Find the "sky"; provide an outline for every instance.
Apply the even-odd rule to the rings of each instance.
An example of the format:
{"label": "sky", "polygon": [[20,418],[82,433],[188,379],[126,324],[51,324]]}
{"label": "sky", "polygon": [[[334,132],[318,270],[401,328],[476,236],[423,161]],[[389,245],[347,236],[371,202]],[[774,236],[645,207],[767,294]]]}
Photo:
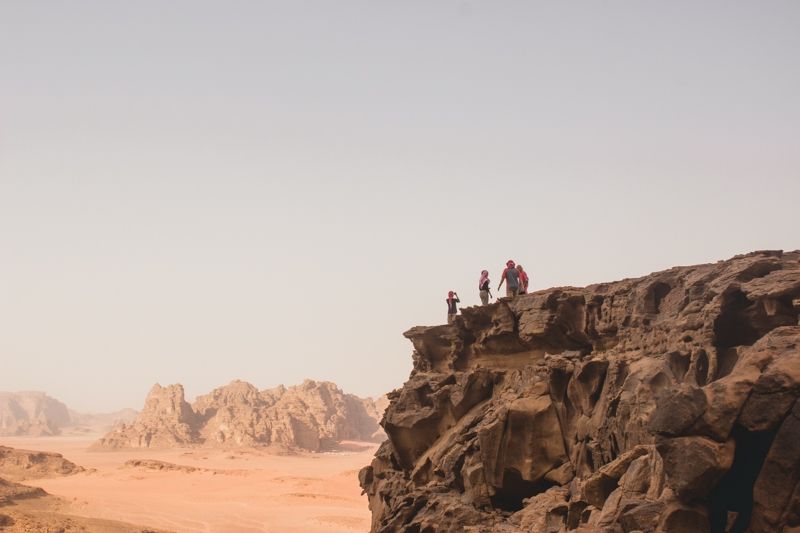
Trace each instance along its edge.
{"label": "sky", "polygon": [[183,383],[189,399],[239,378],[264,388],[311,379],[334,381],[347,392],[373,397],[402,385],[411,370],[411,346],[401,333],[413,326],[445,323],[447,290],[458,290],[463,305],[478,304],[477,279],[488,268],[495,288],[506,259],[525,265],[535,289],[616,280],[677,266],[714,261],[755,249],[800,249],[800,3],[793,0],[674,2],[401,1],[56,1],[4,0],[0,2],[0,390],[41,390],[84,412],[139,407],[152,384]]}

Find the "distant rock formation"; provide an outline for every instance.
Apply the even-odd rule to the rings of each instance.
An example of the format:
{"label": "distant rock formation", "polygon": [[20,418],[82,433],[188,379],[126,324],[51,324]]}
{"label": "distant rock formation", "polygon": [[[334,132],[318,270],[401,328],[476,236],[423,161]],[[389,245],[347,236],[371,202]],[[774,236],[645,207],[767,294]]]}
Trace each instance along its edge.
{"label": "distant rock formation", "polygon": [[165,387],[156,384],[148,395],[145,406],[133,423],[121,426],[107,434],[94,445],[101,448],[158,448],[195,445],[228,447],[276,445],[318,451],[331,448],[341,440],[374,440],[381,435],[377,421],[379,416],[375,401],[343,393],[334,383],[306,380],[303,384],[287,388],[283,386],[261,391],[245,381],[235,381],[197,398],[192,406],[185,401],[183,387],[178,384]]}
{"label": "distant rock formation", "polygon": [[55,435],[59,433],[61,428],[70,425],[70,417],[67,407],[63,403],[40,392],[0,392],[0,436],[30,435],[34,436],[45,435]]}
{"label": "distant rock formation", "polygon": [[103,437],[97,444],[102,447],[117,448],[140,448],[144,447],[165,448],[193,444],[196,440],[196,416],[191,407],[184,399],[184,388],[179,384],[163,387],[156,383],[149,392],[144,407],[132,424],[123,424]]}
{"label": "distant rock formation", "polygon": [[33,391],[23,392],[0,392],[0,436],[52,436],[60,434],[67,428],[85,431],[106,432],[122,422],[131,422],[136,416],[136,411],[127,408],[113,413],[93,414],[81,413],[70,409],[62,402],[49,396],[43,392]]}
{"label": "distant rock formation", "polygon": [[11,481],[19,481],[76,474],[84,471],[85,469],[66,459],[62,455],[57,453],[23,450],[0,446],[0,476]]}
{"label": "distant rock formation", "polygon": [[739,531],[758,533],[799,530],[800,519],[800,252],[754,252],[713,264],[674,268],[641,278],[577,288],[553,288],[486,306],[465,308],[452,326],[416,327],[404,334],[414,345],[412,376],[402,389],[389,395],[391,402],[381,423],[389,436],[359,478],[369,497],[373,533],[506,532],[648,532],[679,533]]}

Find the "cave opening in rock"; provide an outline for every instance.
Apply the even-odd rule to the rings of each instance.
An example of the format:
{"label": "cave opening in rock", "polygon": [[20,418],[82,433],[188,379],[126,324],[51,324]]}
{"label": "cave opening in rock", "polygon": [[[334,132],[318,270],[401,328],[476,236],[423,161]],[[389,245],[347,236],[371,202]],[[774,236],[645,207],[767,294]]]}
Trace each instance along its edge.
{"label": "cave opening in rock", "polygon": [[[753,505],[753,487],[779,427],[766,431],[750,431],[737,424],[731,433],[736,445],[733,463],[730,469],[720,481],[711,496],[711,533],[742,533],[746,531],[750,521]],[[733,524],[728,530],[729,514]]]}
{"label": "cave opening in rock", "polygon": [[697,355],[697,358],[695,364],[695,377],[696,383],[700,386],[707,384],[708,378],[709,362],[708,357],[705,351],[701,350]]}
{"label": "cave opening in rock", "polygon": [[773,329],[780,326],[797,324],[798,318],[798,311],[792,304],[792,295],[775,298],[768,298],[761,301],[752,301],[741,291],[737,290],[725,295],[722,302],[720,314],[715,320],[714,325],[715,344],[718,349],[725,349],[737,346],[754,344],[761,337]]}
{"label": "cave opening in rock", "polygon": [[649,288],[645,297],[645,309],[647,313],[658,314],[661,310],[661,303],[668,293],[672,290],[671,286],[663,282],[656,282]]}
{"label": "cave opening in rock", "polygon": [[751,345],[757,340],[759,336],[748,319],[747,312],[754,304],[740,291],[736,291],[727,295],[724,299],[720,314],[714,322],[714,330],[717,348],[728,348],[739,345]]}
{"label": "cave opening in rock", "polygon": [[555,484],[543,480],[539,482],[533,482],[522,479],[521,475],[516,469],[510,468],[504,471],[503,482],[503,486],[495,489],[495,493],[491,498],[492,505],[496,508],[511,512],[520,511],[523,507],[523,500],[531,497],[548,489]]}
{"label": "cave opening in rock", "polygon": [[671,352],[668,357],[668,362],[676,381],[683,381],[687,373],[690,366],[690,358],[688,354],[679,352]]}

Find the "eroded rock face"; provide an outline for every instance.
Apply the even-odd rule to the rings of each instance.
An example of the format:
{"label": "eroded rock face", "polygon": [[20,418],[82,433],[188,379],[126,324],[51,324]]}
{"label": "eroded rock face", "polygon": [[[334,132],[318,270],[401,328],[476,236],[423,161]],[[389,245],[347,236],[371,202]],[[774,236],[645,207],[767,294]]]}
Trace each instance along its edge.
{"label": "eroded rock face", "polygon": [[63,403],[40,392],[31,391],[29,392],[0,392],[0,436],[28,435],[37,436],[55,435],[59,433],[61,428],[70,424],[70,417],[67,407]]}
{"label": "eroded rock face", "polygon": [[388,436],[370,465],[360,472],[360,481],[369,498],[373,532],[625,532],[742,531],[769,532],[800,526],[800,325],[800,252],[757,252],[712,264],[675,268],[640,278],[579,288],[550,289],[487,306],[464,309],[454,325],[413,328],[404,334],[414,345],[414,371],[405,386],[389,395],[390,404],[381,423]]}
{"label": "eroded rock face", "polygon": [[157,384],[150,390],[142,410],[132,424],[123,424],[103,437],[95,444],[100,447],[115,448],[164,448],[191,444],[197,441],[197,416],[190,405],[185,401],[183,387],[179,384],[164,387]]}
{"label": "eroded rock face", "polygon": [[236,381],[197,398],[193,405],[186,402],[181,384],[164,387],[155,385],[148,396],[145,407],[132,424],[122,426],[103,437],[95,446],[109,448],[168,447],[198,445],[232,447],[273,445],[302,448],[315,451],[331,448],[342,440],[372,440],[383,437],[377,422],[379,418],[375,401],[344,393],[333,383],[307,380],[299,386],[281,387],[260,391],[248,382]]}

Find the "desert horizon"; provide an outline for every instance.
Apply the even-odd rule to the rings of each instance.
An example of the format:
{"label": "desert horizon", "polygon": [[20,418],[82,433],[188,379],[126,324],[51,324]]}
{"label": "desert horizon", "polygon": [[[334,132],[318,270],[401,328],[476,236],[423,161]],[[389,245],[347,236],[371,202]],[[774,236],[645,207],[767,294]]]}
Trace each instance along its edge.
{"label": "desert horizon", "polygon": [[[233,531],[340,532],[364,531],[369,528],[369,514],[356,473],[373,455],[382,439],[378,424],[384,403],[345,394],[334,383],[305,380],[300,385],[260,390],[238,379],[194,400],[191,405],[184,399],[181,385],[152,386],[141,410],[89,415],[78,413],[42,392],[0,393],[0,479],[45,491],[26,497],[15,496],[14,487],[0,491],[0,529],[16,531],[81,527],[99,531]],[[216,424],[202,415],[214,400],[212,410],[235,409],[231,416]],[[238,421],[245,421],[222,440],[219,436]],[[253,392],[266,398],[254,404]],[[343,409],[341,403],[349,401],[351,406]],[[4,497],[13,505],[2,506]],[[326,427],[330,422],[344,427]],[[346,440],[360,437],[371,441]]]}

